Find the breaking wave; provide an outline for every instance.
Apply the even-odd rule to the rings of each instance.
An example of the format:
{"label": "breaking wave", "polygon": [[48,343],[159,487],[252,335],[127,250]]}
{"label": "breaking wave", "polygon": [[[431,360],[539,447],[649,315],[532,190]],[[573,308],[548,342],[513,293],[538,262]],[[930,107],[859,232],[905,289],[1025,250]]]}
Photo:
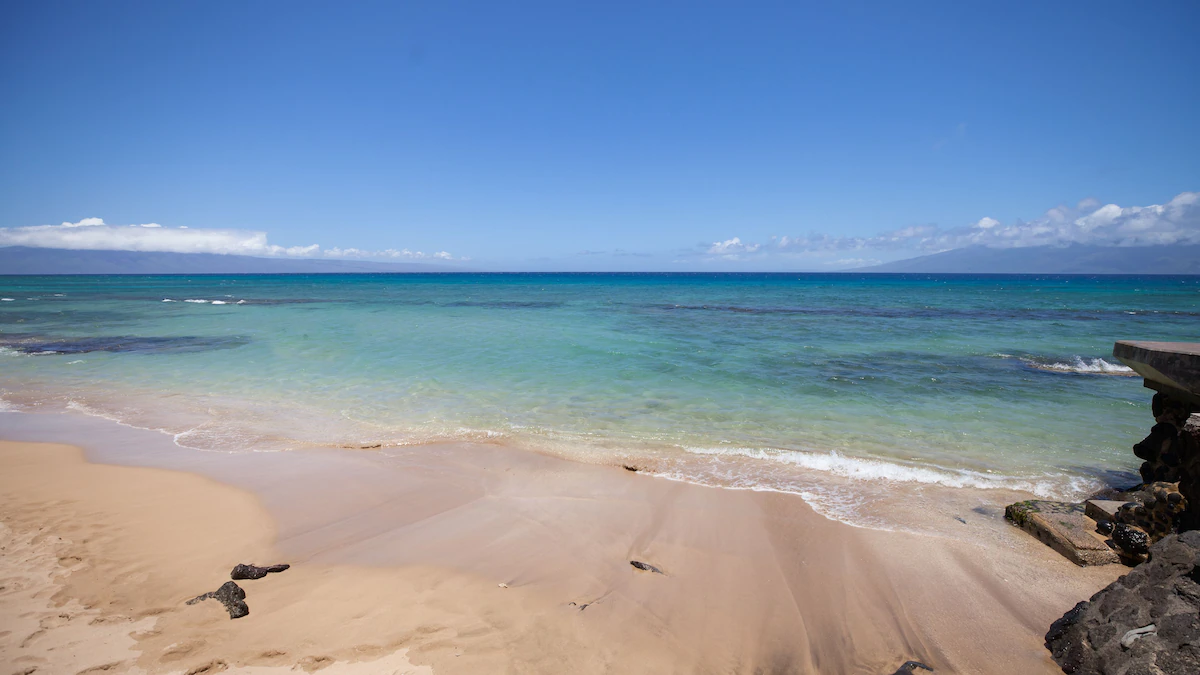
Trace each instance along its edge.
{"label": "breaking wave", "polygon": [[938,467],[915,466],[877,459],[850,457],[837,452],[817,452],[735,447],[706,448],[686,447],[684,451],[696,455],[710,455],[745,458],[774,462],[833,475],[854,481],[873,481],[899,483],[914,483],[956,488],[1020,490],[1045,498],[1062,498],[1100,487],[1096,481],[1066,474],[1045,474],[1037,476],[1015,476],[979,471]]}

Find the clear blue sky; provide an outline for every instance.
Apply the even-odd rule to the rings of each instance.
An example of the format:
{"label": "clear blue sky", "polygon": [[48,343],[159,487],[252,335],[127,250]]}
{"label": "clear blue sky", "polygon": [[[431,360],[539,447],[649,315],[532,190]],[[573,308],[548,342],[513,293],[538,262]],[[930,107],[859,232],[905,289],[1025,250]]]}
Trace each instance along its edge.
{"label": "clear blue sky", "polygon": [[[5,2],[0,17],[0,227],[16,228],[98,217],[106,222],[265,231],[274,245],[446,251],[485,267],[570,269],[648,267],[819,268],[811,259],[764,256],[705,258],[707,246],[734,238],[768,247],[772,236],[868,237],[907,226],[967,227],[986,216],[1006,225],[1090,198],[1124,207],[1167,203],[1181,193],[1200,190],[1200,3],[1052,2],[1022,3],[751,3]],[[900,254],[884,249],[864,257],[886,259]]]}

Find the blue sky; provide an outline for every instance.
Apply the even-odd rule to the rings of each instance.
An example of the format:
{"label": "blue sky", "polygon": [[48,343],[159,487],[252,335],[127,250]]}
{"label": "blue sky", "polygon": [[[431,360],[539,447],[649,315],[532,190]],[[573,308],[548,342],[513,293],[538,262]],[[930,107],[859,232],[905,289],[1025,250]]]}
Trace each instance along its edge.
{"label": "blue sky", "polygon": [[[1130,219],[1167,218],[1148,227],[1164,241],[1200,241],[1194,192],[1200,190],[1199,3],[782,3],[557,3],[9,2],[0,12],[0,243],[93,247],[111,234],[117,247],[176,247],[280,255],[333,255],[417,259],[443,252],[457,264],[502,269],[832,269],[971,243],[981,221],[1017,231],[1006,242],[1156,243],[1121,235]],[[1073,222],[1111,203],[1122,208],[1103,239],[1083,240],[1076,225],[1048,239],[1028,239],[1028,223]],[[100,218],[85,245],[70,237],[86,229],[62,225]],[[880,234],[934,229],[936,237],[880,238]]]}

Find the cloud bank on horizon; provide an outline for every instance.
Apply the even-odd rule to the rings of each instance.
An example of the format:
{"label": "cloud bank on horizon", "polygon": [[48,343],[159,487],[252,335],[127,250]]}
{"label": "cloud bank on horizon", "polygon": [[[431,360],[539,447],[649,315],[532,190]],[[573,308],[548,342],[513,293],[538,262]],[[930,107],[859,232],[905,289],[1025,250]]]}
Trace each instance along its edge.
{"label": "cloud bank on horizon", "polygon": [[[1074,244],[1114,247],[1133,247],[1179,244],[1200,244],[1200,192],[1182,192],[1165,204],[1123,207],[1087,199],[1073,208],[1060,206],[1051,209],[1039,218],[1006,224],[987,216],[967,226],[945,229],[933,224],[911,226],[868,237],[840,236],[819,233],[800,236],[776,236],[763,243],[744,241],[738,236],[685,251],[682,257],[707,262],[748,263],[783,258],[807,258],[827,268],[854,268],[883,262],[871,253],[890,258],[901,252],[917,255],[973,246],[1008,248],[1044,246],[1063,247]],[[370,250],[312,245],[286,247],[270,243],[266,231],[212,228],[166,227],[156,223],[121,226],[106,224],[101,218],[86,218],[76,222],[0,229],[0,246],[23,246],[58,249],[227,254],[273,257],[395,260],[466,261],[445,251],[429,253],[407,249]],[[649,257],[653,254],[617,250],[609,255]],[[584,251],[580,254],[599,255],[604,252]]]}
{"label": "cloud bank on horizon", "polygon": [[0,246],[19,246],[79,250],[105,250],[153,252],[226,254],[266,257],[329,258],[346,259],[395,259],[449,261],[464,260],[444,251],[429,253],[407,249],[366,250],[355,248],[322,248],[319,244],[285,247],[269,243],[267,233],[250,230],[178,227],[168,228],[156,223],[125,226],[108,225],[100,218],[93,217],[74,222],[64,222],[59,225],[43,225],[0,229]]}
{"label": "cloud bank on horizon", "polygon": [[[1044,246],[1063,247],[1074,244],[1113,247],[1133,247],[1180,244],[1200,244],[1200,192],[1182,192],[1165,204],[1123,207],[1087,199],[1073,208],[1058,205],[1037,219],[1005,225],[990,217],[984,217],[969,226],[946,229],[933,225],[910,226],[871,237],[842,237],[819,234],[773,237],[765,244],[744,242],[738,237],[712,243],[703,253],[713,259],[741,260],[774,254],[793,255],[827,255],[847,252],[910,250],[925,254],[973,246],[1008,248]],[[872,264],[880,261],[870,258],[842,258],[825,264]]]}

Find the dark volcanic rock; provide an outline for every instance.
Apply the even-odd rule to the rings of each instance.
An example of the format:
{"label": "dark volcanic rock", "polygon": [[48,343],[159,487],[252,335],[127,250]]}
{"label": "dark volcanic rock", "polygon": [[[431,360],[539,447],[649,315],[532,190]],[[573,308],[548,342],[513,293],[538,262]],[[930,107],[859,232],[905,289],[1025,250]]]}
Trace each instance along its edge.
{"label": "dark volcanic rock", "polygon": [[237,564],[231,573],[232,580],[242,580],[247,579],[251,580],[260,579],[271,573],[277,573],[289,569],[290,565],[286,564],[280,564],[260,567],[255,565]]}
{"label": "dark volcanic rock", "polygon": [[1045,637],[1047,647],[1064,672],[1074,675],[1127,675],[1135,673],[1161,673],[1165,675],[1195,675],[1200,672],[1200,581],[1200,530],[1171,535],[1149,547],[1149,560],[1084,602],[1080,603],[1053,624]]}
{"label": "dark volcanic rock", "polygon": [[248,615],[249,611],[248,605],[244,601],[245,591],[232,581],[227,581],[217,591],[206,593],[187,601],[186,604],[192,605],[207,599],[215,599],[222,603],[230,615],[231,619],[236,619]]}
{"label": "dark volcanic rock", "polygon": [[1147,552],[1149,548],[1149,542],[1146,533],[1123,523],[1119,523],[1114,526],[1112,533],[1112,537],[1115,544],[1123,551],[1133,554],[1143,554]]}
{"label": "dark volcanic rock", "polygon": [[934,669],[927,665],[917,661],[909,660],[902,665],[891,675],[911,675],[917,668],[932,672]]}
{"label": "dark volcanic rock", "polygon": [[665,574],[660,568],[650,564],[638,561],[631,560],[630,564],[637,569],[659,574]]}

